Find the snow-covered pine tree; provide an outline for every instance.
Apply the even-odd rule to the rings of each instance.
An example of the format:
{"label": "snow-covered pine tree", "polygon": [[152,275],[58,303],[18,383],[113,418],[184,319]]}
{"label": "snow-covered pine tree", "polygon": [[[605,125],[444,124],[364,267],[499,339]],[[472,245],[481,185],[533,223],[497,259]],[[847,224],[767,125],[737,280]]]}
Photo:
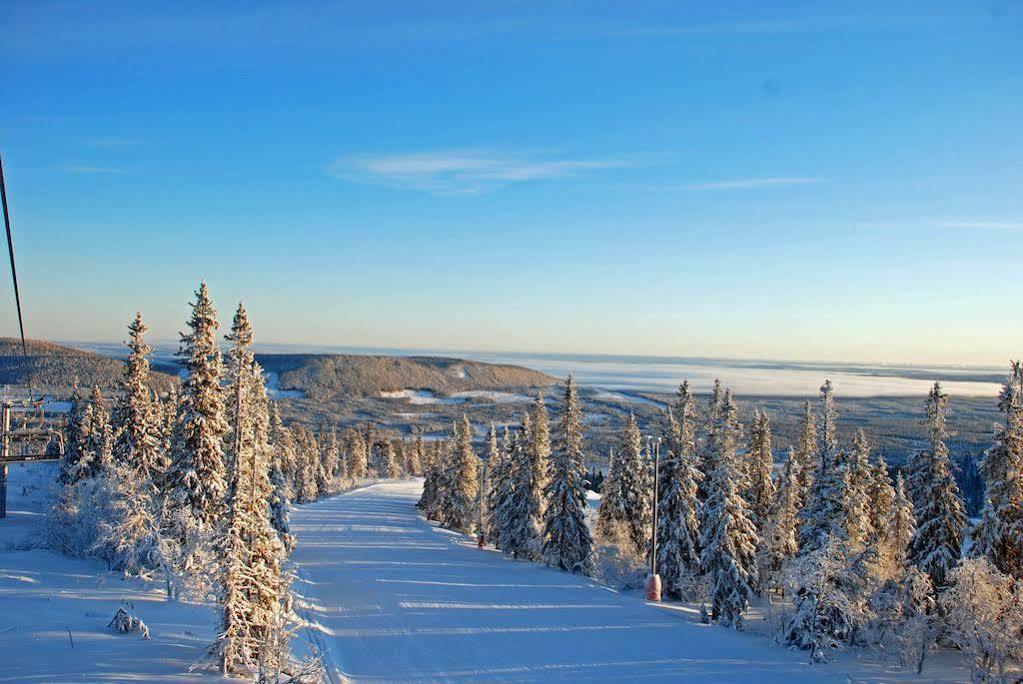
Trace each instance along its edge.
{"label": "snow-covered pine tree", "polygon": [[270,402],[270,442],[273,453],[273,463],[280,472],[283,485],[281,492],[288,501],[297,498],[298,493],[296,485],[296,479],[298,458],[294,436],[290,428],[284,425],[277,402]]}
{"label": "snow-covered pine tree", "polygon": [[690,598],[695,580],[700,570],[697,486],[704,476],[698,471],[695,439],[696,415],[695,400],[687,381],[680,385],[677,402],[666,411],[665,437],[667,446],[667,456],[661,460],[659,481],[657,568],[665,594],[674,599]]}
{"label": "snow-covered pine tree", "polygon": [[888,466],[882,455],[878,457],[871,470],[867,486],[868,514],[871,528],[874,534],[874,542],[879,543],[887,536],[894,505],[895,490],[892,484],[888,469]]}
{"label": "snow-covered pine tree", "polygon": [[493,463],[488,456],[489,482],[486,507],[488,511],[486,533],[487,538],[496,548],[504,550],[503,545],[507,538],[506,531],[509,502],[513,492],[513,458],[515,454],[517,439],[512,437],[510,429],[506,425],[502,442]]}
{"label": "snow-covered pine tree", "polygon": [[544,529],[542,555],[545,564],[564,570],[592,574],[592,540],[585,520],[586,498],[583,480],[585,472],[581,411],[577,388],[570,374],[566,383],[563,412],[556,436],[550,464],[549,479],[545,492],[546,508],[544,515]]}
{"label": "snow-covered pine tree", "polygon": [[515,436],[512,453],[509,459],[509,476],[511,484],[511,493],[506,506],[502,508],[499,538],[502,550],[516,558],[540,559],[543,529],[542,509],[544,493],[541,487],[543,465],[537,461],[532,434],[533,429],[531,414],[527,412],[523,415],[521,428]]}
{"label": "snow-covered pine tree", "polygon": [[496,478],[501,476],[502,454],[499,444],[497,430],[493,422],[491,420],[486,437],[486,455],[480,468],[480,485],[478,491],[478,504],[483,525],[477,532],[486,540],[494,541],[495,537],[490,536],[494,526],[491,521],[494,484]]}
{"label": "snow-covered pine tree", "polygon": [[[706,476],[709,470],[710,454],[715,448],[715,430],[720,421],[720,417],[724,396],[724,390],[719,379],[715,379],[712,392],[709,398],[704,421],[704,436],[702,443],[698,443],[698,468]],[[707,499],[706,478],[698,484],[698,500],[702,503]]]}
{"label": "snow-covered pine tree", "polygon": [[90,422],[87,429],[84,450],[85,454],[79,465],[84,477],[94,477],[99,474],[102,469],[110,464],[112,460],[113,436],[110,425],[110,417],[104,400],[98,385],[94,385],[89,400],[90,408],[89,412]]}
{"label": "snow-covered pine tree", "polygon": [[317,484],[317,475],[320,463],[318,446],[314,435],[311,430],[302,425],[298,425],[293,428],[295,439],[298,462],[298,479],[296,485],[297,493],[296,500],[302,503],[314,502],[319,496],[319,490]]}
{"label": "snow-covered pine tree", "polygon": [[755,410],[752,423],[749,450],[745,457],[746,464],[747,486],[744,496],[750,510],[750,516],[756,528],[759,537],[763,540],[767,539],[766,530],[775,494],[775,489],[772,478],[774,464],[770,422],[765,411]]}
{"label": "snow-covered pine tree", "polygon": [[[544,492],[549,478],[551,447],[549,416],[542,393],[538,390],[535,397],[531,411],[530,430],[526,435],[530,441],[529,447],[532,452],[531,458],[536,486],[539,492]],[[542,516],[546,503],[541,494],[540,503],[540,515]]]}
{"label": "snow-covered pine tree", "polygon": [[789,449],[785,463],[777,479],[775,494],[758,551],[758,586],[761,591],[769,589],[776,584],[783,566],[798,552],[797,533],[798,517],[801,505],[799,475],[801,468],[795,449]]}
{"label": "snow-covered pine tree", "polygon": [[[236,385],[234,456],[227,499],[228,521],[226,537],[220,545],[223,554],[218,590],[220,621],[217,639],[210,648],[209,654],[225,675],[253,675],[277,658],[282,651],[277,642],[283,636],[278,617],[289,601],[288,579],[283,567],[286,560],[286,550],[272,523],[269,503],[273,492],[270,476],[271,466],[270,425],[265,388],[259,368],[250,362],[250,367],[236,368],[232,380]],[[237,361],[245,357],[237,318],[232,331]]]}
{"label": "snow-covered pine tree", "polygon": [[827,380],[821,388],[822,417],[816,455],[816,465],[805,505],[801,511],[798,536],[801,553],[819,550],[832,537],[839,540],[847,539],[845,528],[849,489],[849,474],[838,454],[836,432],[837,415],[831,381]]}
{"label": "snow-covered pine tree", "polygon": [[60,482],[66,486],[71,485],[86,477],[92,469],[89,456],[88,445],[90,437],[89,431],[92,423],[91,408],[89,401],[83,398],[76,385],[72,393],[66,431],[65,453],[59,465],[58,476]]}
{"label": "snow-covered pine tree", "polygon": [[349,451],[349,477],[353,480],[363,479],[367,476],[368,464],[368,448],[363,433],[359,430],[355,430],[352,439],[351,445]]}
{"label": "snow-covered pine tree", "polygon": [[399,466],[395,451],[395,442],[391,439],[387,439],[382,450],[382,468],[383,476],[391,479],[395,479],[399,477]]}
{"label": "snow-covered pine tree", "polygon": [[614,543],[627,517],[626,506],[622,485],[621,468],[623,457],[615,452],[613,447],[609,450],[607,474],[601,486],[601,497],[598,509],[595,526],[595,532],[599,540],[608,543]]}
{"label": "snow-covered pine tree", "polygon": [[890,516],[886,527],[887,531],[886,540],[889,556],[894,567],[903,568],[907,564],[909,545],[916,533],[916,524],[912,502],[906,492],[901,471],[897,476]]}
{"label": "snow-covered pine tree", "polygon": [[194,522],[200,531],[209,531],[220,516],[227,487],[223,446],[228,427],[221,384],[222,374],[222,359],[216,336],[219,323],[204,281],[197,292],[189,324],[189,333],[181,335],[179,354],[187,374],[183,387],[176,422],[171,464],[166,477],[170,507],[178,522],[174,536],[183,542],[185,533],[181,526]]}
{"label": "snow-covered pine tree", "polygon": [[336,431],[333,427],[329,428],[325,424],[320,426],[319,439],[319,451],[318,455],[319,461],[316,474],[317,488],[320,497],[329,494],[333,486],[333,477],[337,464],[339,452]]}
{"label": "snow-covered pine tree", "polygon": [[994,444],[985,453],[979,468],[986,482],[985,502],[980,523],[975,533],[971,555],[987,557],[998,570],[1019,580],[1023,580],[1023,364],[1017,361],[1012,363],[1010,375],[999,394],[998,407],[1005,416],[1005,423],[996,428]]}
{"label": "snow-covered pine tree", "polygon": [[936,381],[929,394],[925,405],[929,445],[916,459],[917,470],[914,476],[919,488],[920,499],[914,506],[917,528],[909,548],[910,562],[929,575],[936,588],[945,587],[949,574],[959,560],[967,520],[953,472],[948,450],[945,441],[948,435],[946,424],[947,396]]}
{"label": "snow-covered pine tree", "polygon": [[755,527],[748,515],[748,507],[738,490],[736,447],[741,429],[730,390],[725,392],[712,431],[712,448],[708,455],[708,470],[705,481],[707,497],[701,510],[701,569],[709,578],[711,586],[709,598],[711,605],[711,618],[721,625],[742,629],[742,616],[748,607],[757,582],[757,571],[755,557],[758,540]]}
{"label": "snow-covered pine tree", "polygon": [[810,487],[817,469],[818,459],[818,449],[816,420],[810,402],[806,401],[803,408],[803,414],[800,422],[796,440],[793,446],[793,450],[799,467],[799,474],[798,479],[802,505],[806,503]]}
{"label": "snow-covered pine tree", "polygon": [[478,489],[477,457],[472,448],[473,431],[467,415],[463,414],[462,418],[454,423],[454,449],[451,467],[450,487],[445,516],[445,523],[450,527],[471,535],[476,525],[475,507]]}
{"label": "snow-covered pine tree", "polygon": [[413,441],[408,464],[409,475],[419,477],[423,472],[423,463],[425,459],[425,450],[423,436],[421,431],[417,431]]}
{"label": "snow-covered pine tree", "polygon": [[857,547],[865,546],[873,537],[875,531],[871,520],[871,502],[870,497],[873,475],[870,465],[870,448],[863,430],[858,430],[854,438],[851,450],[848,455],[849,486],[846,506],[844,527],[850,543]]}
{"label": "snow-covered pine tree", "polygon": [[160,462],[161,434],[159,406],[154,404],[150,387],[150,369],[148,359],[151,349],[144,341],[144,335],[147,329],[139,312],[128,327],[130,335],[127,344],[130,351],[121,382],[121,394],[112,412],[112,425],[115,436],[113,455],[116,462],[129,465],[137,479],[147,484],[158,480],[162,470]]}
{"label": "snow-covered pine tree", "polygon": [[633,552],[642,556],[649,547],[652,518],[652,486],[649,473],[649,462],[644,456],[642,437],[634,414],[630,414],[629,420],[623,429],[620,438],[620,450],[617,461],[622,517],[619,521],[626,536],[625,542],[631,544]]}

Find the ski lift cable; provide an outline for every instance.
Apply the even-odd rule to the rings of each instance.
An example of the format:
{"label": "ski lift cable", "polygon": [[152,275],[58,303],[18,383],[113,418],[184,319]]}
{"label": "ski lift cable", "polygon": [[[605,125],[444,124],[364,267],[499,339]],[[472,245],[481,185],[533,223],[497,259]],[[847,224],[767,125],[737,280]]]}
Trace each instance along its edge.
{"label": "ski lift cable", "polygon": [[22,310],[15,261],[15,257],[10,219],[7,200],[5,182],[3,173],[2,158],[0,158],[0,203],[2,203],[11,270],[15,298],[16,304],[23,355],[27,358],[27,348],[24,330]]}

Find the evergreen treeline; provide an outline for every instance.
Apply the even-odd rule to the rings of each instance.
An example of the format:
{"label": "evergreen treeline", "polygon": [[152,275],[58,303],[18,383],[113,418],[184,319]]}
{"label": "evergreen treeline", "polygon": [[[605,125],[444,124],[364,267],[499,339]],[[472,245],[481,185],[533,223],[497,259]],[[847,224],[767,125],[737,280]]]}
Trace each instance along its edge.
{"label": "evergreen treeline", "polygon": [[287,525],[290,502],[307,502],[341,490],[365,477],[397,477],[400,473],[418,474],[425,455],[423,440],[392,440],[371,428],[343,431],[323,425],[316,433],[302,425],[284,425],[276,404],[268,400],[263,373],[252,352],[253,333],[245,307],[239,304],[221,352],[216,311],[204,283],[198,291],[179,352],[186,373],[181,386],[161,395],[155,392],[141,314],[129,324],[128,356],[116,396],[108,400],[95,385],[86,397],[75,390],[68,418],[65,453],[57,471],[61,490],[51,524],[53,542],[68,554],[97,556],[125,575],[164,578],[169,599],[186,593],[215,598],[220,606],[218,636],[204,660],[225,674],[258,677],[263,681],[315,679],[315,663],[291,663],[287,642],[293,625],[288,557],[296,542]]}
{"label": "evergreen treeline", "polygon": [[547,409],[539,394],[515,430],[506,428],[502,438],[491,424],[480,459],[473,451],[472,429],[466,417],[453,426],[453,439],[433,443],[426,452],[424,492],[418,506],[432,519],[485,540],[506,553],[575,572],[597,572],[603,546],[648,564],[653,522],[653,451],[658,449],[657,569],[668,597],[704,603],[705,620],[739,629],[754,597],[783,597],[790,604],[777,621],[780,642],[809,651],[811,660],[825,660],[831,651],[852,645],[880,644],[898,653],[906,665],[921,671],[928,652],[938,643],[954,643],[970,654],[978,679],[1002,676],[1008,658],[1020,656],[1023,610],[1023,368],[1015,362],[998,401],[1005,421],[978,467],[986,483],[983,518],[971,535],[947,442],[948,397],[936,382],[924,403],[925,444],[894,477],[883,457],[873,455],[867,435],[859,430],[845,445],[837,439],[838,411],[831,382],[823,384],[817,411],[807,402],[796,437],[777,467],[768,413],[755,409],[748,429],[740,423],[732,393],[718,384],[702,411],[686,382],[664,414],[660,434],[644,438],[632,416],[611,451],[591,538],[585,515],[585,482],[598,479],[584,470],[578,398],[570,377],[563,409],[552,434]]}

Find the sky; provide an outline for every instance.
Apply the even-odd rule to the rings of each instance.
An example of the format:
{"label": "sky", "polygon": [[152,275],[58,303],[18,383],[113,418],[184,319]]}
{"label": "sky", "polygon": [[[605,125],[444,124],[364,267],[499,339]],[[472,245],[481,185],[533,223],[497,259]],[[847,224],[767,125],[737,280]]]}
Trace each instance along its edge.
{"label": "sky", "polygon": [[[1023,2],[504,2],[262,2],[90,3],[5,0],[0,5],[3,100],[0,136],[28,336],[57,340],[120,341],[135,311],[142,311],[155,341],[176,339],[199,281],[207,281],[224,325],[242,299],[261,342],[412,348],[1002,365],[1023,352]],[[7,276],[0,292],[0,335],[18,331]]]}

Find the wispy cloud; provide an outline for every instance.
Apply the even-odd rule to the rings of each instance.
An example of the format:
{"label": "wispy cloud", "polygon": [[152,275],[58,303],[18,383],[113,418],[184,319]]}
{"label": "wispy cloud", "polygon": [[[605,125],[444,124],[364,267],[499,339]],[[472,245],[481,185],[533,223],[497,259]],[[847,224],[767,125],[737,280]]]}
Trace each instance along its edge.
{"label": "wispy cloud", "polygon": [[937,227],[952,229],[1001,231],[1018,232],[1023,231],[1023,221],[1000,221],[978,220],[960,220],[958,221],[946,221],[936,222]]}
{"label": "wispy cloud", "polygon": [[113,174],[123,174],[129,172],[122,168],[101,166],[83,165],[71,165],[65,168],[69,173],[88,175]]}
{"label": "wispy cloud", "polygon": [[776,187],[797,186],[820,183],[823,179],[811,177],[759,177],[757,178],[747,178],[716,181],[690,184],[683,187],[688,190],[707,191],[754,189]]}
{"label": "wispy cloud", "polygon": [[455,150],[407,154],[349,157],[339,160],[330,168],[335,176],[348,180],[375,183],[440,194],[471,194],[516,183],[567,178],[585,172],[627,167],[632,165],[622,161],[564,159],[557,159],[493,154],[484,152]]}

